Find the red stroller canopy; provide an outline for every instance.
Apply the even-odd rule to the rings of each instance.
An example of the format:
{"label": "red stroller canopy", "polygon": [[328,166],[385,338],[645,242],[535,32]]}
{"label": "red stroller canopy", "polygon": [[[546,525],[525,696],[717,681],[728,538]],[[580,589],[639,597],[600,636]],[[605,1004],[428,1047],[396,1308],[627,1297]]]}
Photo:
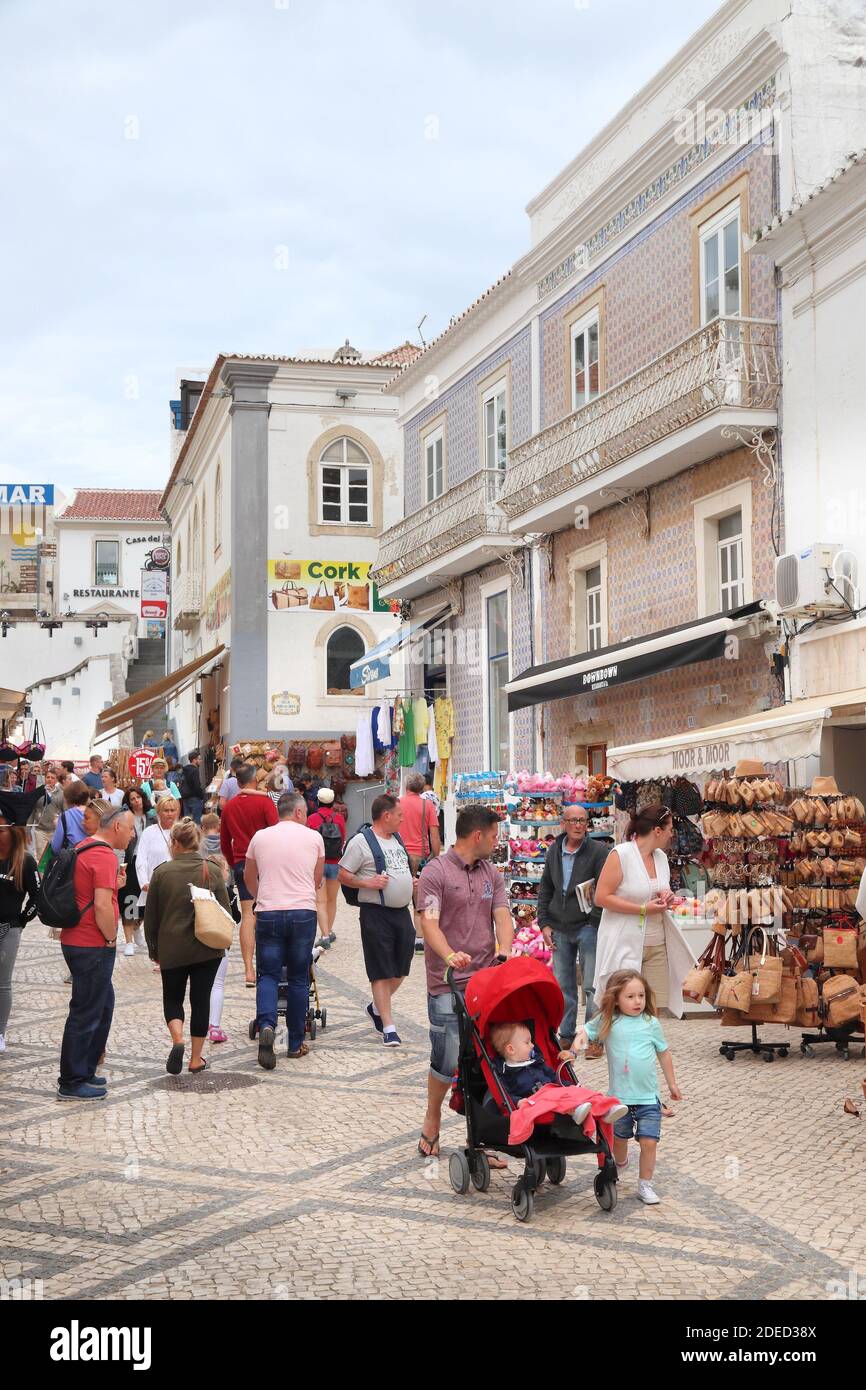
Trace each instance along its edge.
{"label": "red stroller canopy", "polygon": [[558,1030],[564,1011],[564,998],[560,987],[549,967],[526,956],[510,958],[503,964],[478,971],[471,976],[467,983],[464,997],[467,1010],[482,1038],[486,1038],[492,1023],[532,1020],[535,1041],[549,1065],[557,1067],[557,1051],[550,1038],[550,1032]]}

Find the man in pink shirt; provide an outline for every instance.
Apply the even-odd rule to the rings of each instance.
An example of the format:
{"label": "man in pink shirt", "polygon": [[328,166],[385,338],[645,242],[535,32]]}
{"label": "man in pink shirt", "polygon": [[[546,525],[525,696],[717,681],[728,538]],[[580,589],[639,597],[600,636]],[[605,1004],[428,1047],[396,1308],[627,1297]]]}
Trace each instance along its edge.
{"label": "man in pink shirt", "polygon": [[288,1057],[301,1058],[310,1051],[304,1039],[309,993],[310,967],[317,926],[316,897],[324,873],[324,844],[321,836],[306,826],[306,804],[300,793],[284,793],[277,802],[278,824],[257,831],[248,842],[244,870],[245,887],[256,902],[257,1021],[259,1031],[258,1064],[271,1071],[276,1065],[274,1042],[277,1019],[278,990],[283,966],[287,971],[286,1021],[288,1032]]}

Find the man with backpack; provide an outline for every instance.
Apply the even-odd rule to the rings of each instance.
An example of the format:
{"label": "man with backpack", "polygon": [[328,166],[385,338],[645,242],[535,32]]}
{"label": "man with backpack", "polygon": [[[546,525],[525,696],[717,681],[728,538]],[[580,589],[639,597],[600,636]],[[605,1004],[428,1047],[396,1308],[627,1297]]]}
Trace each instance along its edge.
{"label": "man with backpack", "polygon": [[332,809],[336,794],[331,788],[320,787],[317,793],[317,811],[308,817],[307,825],[312,830],[318,831],[324,842],[325,853],[324,878],[317,895],[317,910],[319,923],[320,939],[317,944],[328,950],[337,939],[334,930],[339,884],[338,880],[339,864],[345,845],[346,827],[344,817]]}
{"label": "man with backpack", "polygon": [[411,910],[414,883],[407,853],[398,832],[402,814],[398,800],[389,793],[374,798],[371,809],[372,825],[363,828],[349,842],[339,864],[339,880],[349,901],[357,900],[360,907],[360,926],[365,965],[373,997],[366,1011],[386,1046],[400,1046],[401,1040],[392,1020],[392,997],[409,973],[413,957],[415,936]]}
{"label": "man with backpack", "polygon": [[113,974],[118,923],[118,853],[123,854],[134,833],[133,815],[127,810],[97,803],[104,808],[95,834],[61,850],[49,866],[40,889],[39,916],[47,925],[61,928],[61,947],[73,982],[61,1051],[58,1100],[98,1100],[107,1094],[105,1078],[94,1074],[107,1044],[114,1008]]}

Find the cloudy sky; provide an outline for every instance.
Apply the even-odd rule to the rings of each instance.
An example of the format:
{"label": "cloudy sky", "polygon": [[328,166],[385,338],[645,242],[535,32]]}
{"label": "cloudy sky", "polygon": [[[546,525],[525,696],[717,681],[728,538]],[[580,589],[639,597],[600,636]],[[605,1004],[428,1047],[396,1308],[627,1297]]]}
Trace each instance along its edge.
{"label": "cloudy sky", "polygon": [[386,348],[416,335],[421,317],[428,340],[529,246],[525,205],[718,6],[709,0],[410,0],[149,0],[144,5],[102,0],[0,0],[0,167],[5,195],[0,266],[0,482],[53,482],[61,486],[160,486],[168,475],[168,406],[180,368],[208,367],[218,352],[283,352],[350,341],[362,348]]}

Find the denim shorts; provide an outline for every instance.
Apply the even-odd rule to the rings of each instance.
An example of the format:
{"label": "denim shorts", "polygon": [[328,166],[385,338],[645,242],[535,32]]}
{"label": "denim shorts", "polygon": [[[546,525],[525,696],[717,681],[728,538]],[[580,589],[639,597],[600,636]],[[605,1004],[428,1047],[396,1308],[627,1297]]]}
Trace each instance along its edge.
{"label": "denim shorts", "polygon": [[232,870],[235,883],[240,901],[253,901],[253,896],[247,888],[244,879],[245,860],[238,864],[234,865]]}
{"label": "denim shorts", "polygon": [[338,879],[339,873],[339,863],[329,863],[325,862],[323,878],[326,879]]}
{"label": "denim shorts", "polygon": [[614,1122],[614,1136],[622,1141],[633,1138],[659,1140],[661,1135],[661,1103],[657,1100],[654,1104],[630,1105],[626,1115]]}
{"label": "denim shorts", "polygon": [[428,995],[428,1016],[430,1024],[430,1035],[431,1047],[430,1070],[434,1077],[443,1083],[450,1084],[457,1070],[459,1051],[459,1022],[455,1011],[452,997],[450,992],[438,995]]}

